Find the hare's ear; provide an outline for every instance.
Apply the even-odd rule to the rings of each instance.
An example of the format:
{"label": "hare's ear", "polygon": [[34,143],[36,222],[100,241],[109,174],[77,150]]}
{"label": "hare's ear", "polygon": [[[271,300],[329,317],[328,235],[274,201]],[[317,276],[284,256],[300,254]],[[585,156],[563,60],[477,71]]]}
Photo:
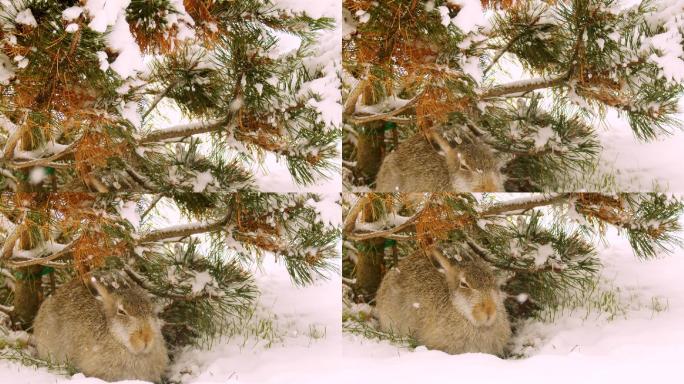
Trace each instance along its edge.
{"label": "hare's ear", "polygon": [[92,276],[88,278],[88,287],[91,292],[97,299],[103,302],[109,301],[111,297],[110,293],[104,285],[98,281],[96,277]]}
{"label": "hare's ear", "polygon": [[436,246],[430,249],[429,254],[435,262],[436,261],[440,268],[445,271],[449,271],[454,268],[451,262]]}

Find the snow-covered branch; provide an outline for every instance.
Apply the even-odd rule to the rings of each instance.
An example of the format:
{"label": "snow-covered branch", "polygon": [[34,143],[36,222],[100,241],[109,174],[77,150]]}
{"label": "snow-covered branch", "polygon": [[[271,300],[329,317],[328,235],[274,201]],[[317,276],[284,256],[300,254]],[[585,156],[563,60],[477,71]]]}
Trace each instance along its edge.
{"label": "snow-covered branch", "polygon": [[22,224],[26,216],[26,212],[24,212],[22,217],[11,233],[7,236],[3,245],[0,251],[0,261],[10,257],[14,248],[16,241],[20,238],[22,234],[25,229]]}
{"label": "snow-covered branch", "polygon": [[26,161],[19,162],[15,161],[10,163],[10,166],[17,169],[34,167],[39,166],[49,166],[54,168],[58,168],[70,165],[65,164],[54,163],[54,161],[58,160],[67,155],[72,153],[77,145],[79,144],[81,138],[78,138],[63,150],[47,157]]}
{"label": "snow-covered branch", "polygon": [[180,238],[190,236],[192,235],[217,231],[223,229],[230,220],[232,216],[232,210],[229,210],[227,214],[220,220],[209,222],[198,222],[174,226],[152,231],[140,239],[139,243],[157,242],[166,239]]}
{"label": "snow-covered branch", "polygon": [[14,150],[21,137],[23,133],[23,128],[24,123],[28,116],[28,111],[26,111],[23,116],[19,125],[15,125],[8,119],[3,117],[2,124],[10,131],[10,135],[5,144],[3,151],[3,158],[6,160],[10,160],[14,154]]}
{"label": "snow-covered branch", "polygon": [[510,200],[502,203],[496,204],[480,212],[481,217],[497,215],[508,212],[517,211],[525,211],[537,207],[551,205],[567,201],[573,194],[571,193],[560,193],[558,194],[551,194],[535,195],[532,197],[522,198]]}
{"label": "snow-covered branch", "polygon": [[7,264],[12,268],[19,268],[31,266],[36,265],[46,265],[53,261],[63,257],[70,253],[78,241],[76,239],[68,244],[62,247],[57,247],[61,249],[48,255],[43,257],[33,258],[29,258],[28,260],[16,261],[12,259],[8,260]]}
{"label": "snow-covered branch", "polygon": [[485,90],[481,94],[481,98],[489,98],[515,94],[525,93],[539,89],[554,87],[562,85],[566,83],[568,78],[568,74],[563,74],[555,77],[527,79],[508,83],[495,86]]}
{"label": "snow-covered branch", "polygon": [[404,103],[400,106],[390,111],[381,113],[373,114],[365,116],[360,116],[352,115],[348,117],[348,122],[354,124],[363,124],[375,121],[386,121],[409,110],[414,107],[423,95],[423,93],[421,92],[413,98]]}
{"label": "snow-covered branch", "polygon": [[178,125],[150,132],[149,134],[142,138],[141,143],[149,143],[162,141],[170,139],[187,137],[189,136],[216,131],[228,125],[231,119],[222,118],[201,122],[197,122]]}
{"label": "snow-covered branch", "polygon": [[380,237],[401,240],[405,240],[411,237],[409,236],[396,234],[405,230],[413,226],[415,222],[421,214],[419,213],[412,216],[402,223],[389,229],[364,233],[351,233],[349,232],[345,233],[345,239],[357,241],[366,240]]}

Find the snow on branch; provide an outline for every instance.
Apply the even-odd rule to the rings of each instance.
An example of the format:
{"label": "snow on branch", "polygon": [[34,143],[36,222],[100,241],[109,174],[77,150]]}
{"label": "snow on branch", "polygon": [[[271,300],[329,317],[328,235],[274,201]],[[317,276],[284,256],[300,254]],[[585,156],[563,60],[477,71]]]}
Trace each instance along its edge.
{"label": "snow on branch", "polygon": [[[32,258],[30,255],[15,255],[12,259],[8,260],[8,265],[12,268],[18,268],[36,265],[46,265],[53,261],[63,257],[70,253],[76,244],[78,240],[75,240],[66,245],[50,242],[47,243],[40,248],[36,249],[36,251],[44,251],[46,250],[51,252],[48,256]],[[17,257],[23,257],[29,260],[17,261],[12,260]],[[35,251],[31,250],[33,255]]]}
{"label": "snow on branch", "polygon": [[481,94],[481,98],[489,98],[522,93],[526,93],[535,90],[559,86],[565,84],[568,78],[568,73],[557,76],[546,78],[543,77],[539,78],[527,79],[508,83],[495,86],[485,90]]}
{"label": "snow on branch", "polygon": [[0,260],[2,260],[12,256],[12,252],[14,248],[16,241],[20,238],[22,234],[25,229],[22,224],[26,217],[26,212],[24,212],[21,219],[18,222],[19,224],[15,226],[14,230],[7,236],[3,245],[0,251]]}
{"label": "snow on branch", "polygon": [[17,169],[34,167],[39,166],[49,166],[55,168],[66,166],[66,164],[54,163],[54,161],[58,160],[67,155],[73,152],[75,148],[80,142],[81,138],[78,138],[64,149],[48,157],[36,159],[28,161],[16,162],[11,162],[10,166]]}
{"label": "snow on branch", "polygon": [[[401,114],[414,107],[423,95],[423,91],[413,98],[404,103],[400,106],[390,111],[382,113],[373,114],[365,116],[355,116],[353,115],[348,118],[349,123],[356,124],[363,124],[375,121],[382,120],[389,120],[394,117]],[[365,106],[369,108],[374,106]]]}
{"label": "snow on branch", "polygon": [[23,116],[19,125],[15,125],[9,126],[5,124],[10,121],[6,118],[4,119],[8,121],[3,121],[5,127],[11,128],[11,133],[5,144],[5,146],[3,149],[3,158],[6,160],[10,160],[12,157],[17,144],[19,141],[23,132],[22,128],[28,116],[28,111],[26,111]]}
{"label": "snow on branch", "polygon": [[215,119],[207,121],[184,124],[173,126],[163,129],[153,131],[142,138],[141,143],[149,143],[162,141],[170,139],[187,137],[198,134],[213,132],[227,125],[232,118],[223,118],[221,119]]}
{"label": "snow on branch", "polygon": [[141,243],[155,242],[167,239],[187,237],[193,235],[221,230],[230,220],[232,216],[232,210],[229,209],[228,213],[220,220],[209,222],[198,222],[174,226],[152,231],[141,238],[138,242]]}
{"label": "snow on branch", "polygon": [[572,193],[562,193],[558,194],[536,194],[530,197],[521,198],[509,200],[492,206],[480,212],[480,217],[498,215],[506,212],[525,211],[537,207],[551,205],[567,201],[567,199],[573,195]]}

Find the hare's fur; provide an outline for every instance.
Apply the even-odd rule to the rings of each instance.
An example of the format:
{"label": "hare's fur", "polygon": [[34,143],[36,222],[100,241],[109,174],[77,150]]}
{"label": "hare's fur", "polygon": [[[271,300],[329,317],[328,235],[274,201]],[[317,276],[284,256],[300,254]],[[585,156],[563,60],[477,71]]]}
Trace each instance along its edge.
{"label": "hare's fur", "polygon": [[[383,330],[404,336],[410,336],[416,339],[421,345],[453,354],[477,352],[501,355],[511,335],[510,325],[503,303],[502,295],[491,271],[481,262],[465,262],[456,267],[447,267],[445,271],[439,271],[426,253],[419,251],[401,260],[396,268],[389,271],[383,279],[376,297],[376,312]],[[457,279],[455,285],[462,276],[475,288],[469,293],[471,300],[465,299],[453,284],[447,283],[449,278]],[[491,316],[486,320],[480,317],[480,312],[483,308],[489,311]]]}
{"label": "hare's fur", "polygon": [[94,295],[85,283],[77,279],[60,287],[53,295],[47,298],[40,308],[34,323],[34,340],[40,357],[61,363],[69,363],[86,375],[109,381],[130,380],[145,380],[159,383],[168,364],[168,354],[160,329],[159,321],[154,313],[152,304],[143,291],[139,288],[131,286],[109,292],[101,284],[97,290],[99,296]]}
{"label": "hare's fur", "polygon": [[[447,191],[465,192],[472,191],[486,192],[503,191],[502,177],[496,159],[488,146],[478,143],[462,144],[445,154],[440,154],[433,146],[424,135],[419,133],[400,143],[397,149],[385,157],[377,176],[375,190],[381,192],[424,192]],[[471,170],[464,169],[463,166],[471,168]]]}

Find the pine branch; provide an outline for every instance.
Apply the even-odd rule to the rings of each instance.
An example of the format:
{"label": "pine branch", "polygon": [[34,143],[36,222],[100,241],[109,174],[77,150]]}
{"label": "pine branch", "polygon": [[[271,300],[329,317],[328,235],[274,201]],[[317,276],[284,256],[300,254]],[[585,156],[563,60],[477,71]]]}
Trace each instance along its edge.
{"label": "pine branch", "polygon": [[73,241],[68,244],[61,250],[47,256],[23,261],[14,261],[11,259],[7,261],[8,266],[15,269],[25,267],[37,265],[47,265],[51,262],[63,257],[69,254],[73,249],[77,243],[78,239]]}
{"label": "pine branch", "polygon": [[522,268],[509,265],[502,265],[497,259],[481,246],[473,239],[471,237],[464,233],[466,239],[466,243],[469,247],[474,252],[485,261],[493,265],[497,268],[519,273],[533,273],[549,271],[557,272],[561,272],[564,270],[557,266],[548,264],[542,268]]}
{"label": "pine branch", "polygon": [[[487,74],[491,69],[506,52],[522,37],[529,33],[529,30],[525,30],[515,36],[503,47],[497,52],[491,62],[483,71],[483,76]],[[541,19],[541,13],[531,22],[527,26],[527,28],[531,28]]]}
{"label": "pine branch", "polygon": [[498,85],[485,90],[480,94],[483,99],[515,94],[525,93],[536,90],[560,86],[566,84],[570,74],[566,73],[555,77],[543,78],[545,77],[529,79]]}
{"label": "pine branch", "polygon": [[5,144],[3,151],[3,159],[10,160],[13,156],[16,146],[20,139],[24,129],[24,125],[28,117],[29,111],[26,109],[19,125],[15,127],[14,131],[13,131]]}
{"label": "pine branch", "polygon": [[158,104],[177,84],[176,82],[171,82],[162,92],[158,94],[152,102],[147,110],[142,114],[141,119],[142,120],[143,120],[155,109]]}
{"label": "pine branch", "polygon": [[366,240],[381,237],[399,240],[406,240],[412,238],[412,236],[402,235],[397,235],[397,233],[406,230],[414,225],[415,221],[419,218],[420,214],[419,213],[412,216],[405,222],[395,227],[385,230],[373,232],[363,233],[346,233],[345,239],[348,239],[356,241]]}
{"label": "pine branch", "polygon": [[355,205],[351,208],[346,217],[343,224],[343,233],[351,233],[355,228],[356,221],[359,214],[363,209],[366,204],[371,200],[365,195],[359,198]]}
{"label": "pine branch", "polygon": [[12,256],[12,254],[15,244],[19,239],[22,235],[25,230],[23,223],[26,218],[27,213],[25,211],[22,216],[18,223],[12,232],[5,239],[2,249],[0,249],[0,260],[6,259]]}
{"label": "pine branch", "polygon": [[28,161],[18,162],[11,162],[10,165],[11,167],[19,169],[40,166],[49,166],[54,168],[71,167],[67,164],[53,163],[55,161],[61,159],[61,158],[74,152],[75,147],[80,143],[81,137],[79,137],[63,150],[48,157]]}
{"label": "pine branch", "polygon": [[127,265],[124,265],[123,268],[127,275],[135,282],[143,288],[149,292],[157,296],[166,298],[171,299],[177,301],[193,301],[199,299],[209,298],[213,297],[211,294],[203,290],[201,294],[197,295],[193,294],[187,295],[179,295],[157,290],[145,281],[144,277],[140,275]]}
{"label": "pine branch", "polygon": [[211,222],[200,222],[170,227],[157,230],[151,232],[139,239],[137,243],[145,243],[163,241],[161,240],[187,237],[192,235],[218,231],[223,229],[230,220],[232,216],[232,209],[229,209],[227,214],[222,219]]}
{"label": "pine branch", "polygon": [[524,198],[507,201],[507,202],[494,205],[480,212],[480,217],[491,216],[514,211],[525,211],[537,207],[551,205],[567,201],[569,197],[576,195],[572,193],[562,193],[560,194],[553,194],[543,195],[539,198]]}
{"label": "pine branch", "polygon": [[189,136],[217,131],[229,124],[232,116],[228,118],[218,119],[203,122],[197,122],[179,125],[163,129],[152,131],[140,140],[140,144],[150,143],[179,138],[184,138]]}
{"label": "pine branch", "polygon": [[357,102],[359,98],[368,84],[368,78],[367,80],[368,73],[368,69],[362,78],[357,83],[347,96],[343,106],[343,112],[346,114],[352,114],[355,108]]}
{"label": "pine branch", "polygon": [[415,106],[423,95],[423,92],[421,92],[402,106],[394,110],[387,112],[365,116],[357,117],[352,115],[348,117],[347,121],[349,123],[358,125],[381,120],[386,121],[409,110]]}
{"label": "pine branch", "polygon": [[164,196],[163,194],[157,194],[146,210],[142,213],[140,217],[141,221],[153,210],[156,205]]}

